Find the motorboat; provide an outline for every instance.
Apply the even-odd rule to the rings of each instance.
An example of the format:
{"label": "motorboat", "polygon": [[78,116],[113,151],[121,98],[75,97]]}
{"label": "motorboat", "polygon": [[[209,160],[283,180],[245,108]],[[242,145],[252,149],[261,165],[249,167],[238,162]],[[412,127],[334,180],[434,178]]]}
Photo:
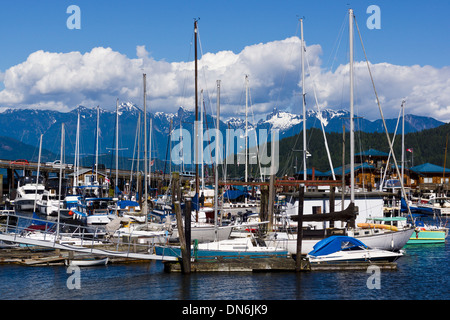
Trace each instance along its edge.
{"label": "motorboat", "polygon": [[21,177],[18,183],[18,187],[16,191],[16,196],[14,200],[14,206],[16,211],[21,212],[33,212],[35,206],[35,202],[41,198],[45,190],[45,187],[42,183],[42,178],[39,179],[38,183],[36,183],[36,177]]}
{"label": "motorboat", "polygon": [[448,197],[432,197],[427,201],[422,203],[417,207],[424,210],[428,209],[432,212],[436,212],[440,215],[450,216],[450,198]]}
{"label": "motorboat", "polygon": [[307,254],[310,264],[331,263],[371,262],[378,261],[391,262],[396,260],[404,254],[401,252],[395,252],[371,248],[369,247],[359,240],[355,238],[346,236],[331,236],[320,241],[315,245],[313,250]]}
{"label": "motorboat", "polygon": [[41,214],[49,216],[57,216],[59,210],[64,208],[64,201],[58,199],[58,196],[54,193],[51,192],[47,190],[44,190],[44,191],[40,198],[36,200],[36,205],[37,211]]}
{"label": "motorboat", "polygon": [[83,219],[88,226],[105,226],[113,220],[119,217],[114,209],[115,208],[114,199],[110,198],[86,198],[78,197],[77,205],[71,205],[70,211],[68,213],[70,216],[79,217],[79,219]]}

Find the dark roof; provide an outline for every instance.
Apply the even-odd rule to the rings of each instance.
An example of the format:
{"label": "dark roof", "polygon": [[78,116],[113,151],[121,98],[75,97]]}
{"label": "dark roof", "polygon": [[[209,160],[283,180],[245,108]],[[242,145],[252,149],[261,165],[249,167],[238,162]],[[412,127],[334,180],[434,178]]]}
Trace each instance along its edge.
{"label": "dark roof", "polygon": [[425,163],[425,164],[420,165],[410,168],[410,170],[415,172],[418,173],[442,173],[444,172],[444,168],[440,166],[429,163]]}
{"label": "dark roof", "polygon": [[[360,164],[355,164],[354,169],[354,171],[357,171],[361,169],[375,169],[375,166],[371,165],[367,163],[364,163]],[[342,167],[337,167],[339,168],[335,168],[334,171],[335,175],[337,175],[341,176],[343,171]],[[344,175],[346,175],[350,173],[350,165],[346,165],[344,168]],[[330,171],[326,172],[325,175],[330,176],[332,175],[331,169]]]}
{"label": "dark roof", "polygon": [[[328,174],[322,172],[316,169],[314,170],[314,175],[317,176],[328,176]],[[307,175],[313,176],[312,175],[312,171],[313,171],[311,168],[307,168]],[[304,171],[302,170],[303,171],[299,171],[294,174],[298,175],[303,175]]]}

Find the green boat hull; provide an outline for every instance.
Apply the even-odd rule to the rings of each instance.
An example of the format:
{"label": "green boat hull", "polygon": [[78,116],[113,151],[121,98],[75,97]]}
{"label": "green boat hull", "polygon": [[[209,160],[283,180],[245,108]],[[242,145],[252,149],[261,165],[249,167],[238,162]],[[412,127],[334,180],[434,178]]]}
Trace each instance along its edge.
{"label": "green boat hull", "polygon": [[445,231],[426,230],[422,230],[418,232],[417,231],[413,233],[407,244],[416,244],[441,243],[445,243],[446,233]]}

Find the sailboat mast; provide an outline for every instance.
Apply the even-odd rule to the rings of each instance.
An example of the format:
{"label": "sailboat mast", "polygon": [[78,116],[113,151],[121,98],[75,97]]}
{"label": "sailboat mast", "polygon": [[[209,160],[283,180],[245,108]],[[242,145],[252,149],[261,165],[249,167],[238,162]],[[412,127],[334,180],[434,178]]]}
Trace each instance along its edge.
{"label": "sailboat mast", "polygon": [[218,202],[219,192],[218,187],[219,183],[218,174],[218,166],[220,158],[221,153],[219,149],[220,121],[220,80],[217,80],[217,104],[216,127],[216,134],[215,141],[216,139],[215,148],[215,159],[216,157],[215,166],[215,195],[214,214],[215,236],[215,241],[217,241],[218,225]]}
{"label": "sailboat mast", "polygon": [[143,84],[144,98],[143,96],[144,104],[144,194],[143,211],[146,217],[147,215],[147,202],[148,197],[147,176],[148,172],[147,159],[148,155],[147,154],[148,150],[147,149],[147,118],[146,97],[146,75],[144,72],[143,77]]}
{"label": "sailboat mast", "polygon": [[148,181],[149,186],[151,187],[151,183],[152,165],[152,119],[150,116],[150,123],[149,141],[149,148],[148,161],[149,163],[148,168],[148,172],[149,176]]}
{"label": "sailboat mast", "polygon": [[62,179],[62,172],[64,160],[63,154],[64,150],[64,123],[62,123],[61,136],[61,146],[60,150],[61,154],[60,166],[59,177],[58,199],[58,216],[57,220],[56,239],[60,238],[59,237],[60,215],[61,203],[61,199]]}
{"label": "sailboat mast", "polygon": [[349,51],[350,59],[350,115],[350,176],[351,198],[351,203],[354,203],[355,199],[354,190],[355,185],[354,182],[354,122],[354,99],[353,95],[354,95],[353,91],[354,87],[353,80],[353,10],[349,8],[349,37],[350,47]]}
{"label": "sailboat mast", "polygon": [[[248,133],[248,75],[245,76],[246,92],[246,97],[245,116],[245,182],[247,183],[248,181]],[[247,204],[247,195],[245,198],[245,204]],[[247,189],[247,184],[246,186]]]}
{"label": "sailboat mast", "polygon": [[194,127],[195,131],[195,173],[196,193],[198,197],[199,191],[199,186],[198,163],[198,72],[197,49],[197,43],[198,31],[197,20],[194,20],[194,32],[195,40],[194,38],[195,48],[195,123]]}
{"label": "sailboat mast", "polygon": [[141,129],[141,114],[140,111],[138,115],[137,132],[137,160],[136,177],[137,175],[136,182],[136,194],[139,197],[135,200],[137,200],[140,206],[141,206],[141,201],[142,197],[140,187],[141,182],[140,169],[140,143],[141,133],[140,135]]}
{"label": "sailboat mast", "polygon": [[401,105],[402,111],[402,140],[401,159],[401,177],[402,181],[404,181],[404,177],[405,157],[405,120],[404,107],[405,101],[403,100]]}
{"label": "sailboat mast", "polygon": [[98,182],[98,149],[99,143],[98,145],[99,139],[99,106],[97,106],[97,119],[96,136],[96,152],[95,169],[95,181]]}
{"label": "sailboat mast", "polygon": [[305,92],[305,77],[304,58],[304,54],[305,50],[304,46],[303,25],[303,19],[300,19],[301,29],[301,51],[302,73],[302,88],[303,120],[303,173],[303,180],[307,180],[307,167],[306,163],[307,157],[306,158],[307,153],[306,144],[306,113]]}
{"label": "sailboat mast", "polygon": [[204,183],[204,163],[203,158],[204,160],[203,147],[203,119],[204,115],[203,113],[204,109],[203,107],[204,105],[203,90],[201,90],[200,109],[200,115],[201,113],[200,120],[200,133],[199,131],[200,140],[199,138],[200,144],[200,150],[201,170],[201,179],[202,189],[201,187],[202,192],[203,192],[205,188]]}
{"label": "sailboat mast", "polygon": [[38,188],[39,181],[40,169],[41,156],[42,144],[42,140],[43,136],[41,133],[40,137],[39,152],[38,160],[38,164],[37,171],[35,189],[36,187],[35,194],[35,198],[34,202],[33,211],[34,213],[36,211],[36,207]]}
{"label": "sailboat mast", "polygon": [[[118,110],[119,104],[119,99],[117,99],[116,104],[116,140],[115,138],[116,150],[115,159],[116,167],[115,186],[115,190],[118,190],[118,153],[119,149],[118,146],[119,130],[118,125],[119,127],[119,114]],[[117,195],[115,191],[116,197]]]}
{"label": "sailboat mast", "polygon": [[75,168],[76,172],[74,178],[74,186],[73,190],[74,194],[76,194],[76,190],[75,189],[78,185],[79,169],[80,165],[79,160],[79,141],[80,121],[80,110],[78,107],[77,126],[76,137],[75,156],[75,161],[74,159],[75,164]]}

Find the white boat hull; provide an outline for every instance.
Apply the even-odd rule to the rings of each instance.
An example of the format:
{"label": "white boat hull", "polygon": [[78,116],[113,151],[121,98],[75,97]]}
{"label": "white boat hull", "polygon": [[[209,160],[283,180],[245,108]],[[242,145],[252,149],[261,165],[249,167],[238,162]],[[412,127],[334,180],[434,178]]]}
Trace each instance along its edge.
{"label": "white boat hull", "polygon": [[92,226],[96,225],[101,226],[105,226],[109,223],[114,219],[118,217],[114,215],[105,214],[103,215],[91,215],[87,216],[86,221],[87,225],[92,225]]}
{"label": "white boat hull", "polygon": [[107,265],[107,264],[109,260],[107,256],[106,258],[100,259],[86,259],[76,260],[78,259],[70,260],[66,260],[65,263],[68,266],[77,266],[81,267],[86,266],[98,266]]}
{"label": "white boat hull", "polygon": [[[398,251],[402,249],[406,244],[409,240],[411,236],[414,232],[414,228],[403,229],[405,230],[393,231],[385,231],[381,233],[377,234],[371,234],[367,235],[359,234],[357,235],[353,232],[348,232],[349,236],[351,236],[361,241],[369,247],[384,250],[394,251]],[[367,231],[367,229],[362,229],[361,231]]]}
{"label": "white boat hull", "polygon": [[[365,243],[368,247],[382,250],[395,251],[401,250],[409,240],[414,231],[413,227],[408,229],[393,232],[391,231],[382,232],[378,234],[363,235],[359,236],[349,232],[349,235]],[[265,240],[268,246],[274,246],[286,249],[291,254],[297,254],[297,234],[285,234],[279,233],[276,239],[267,239]],[[323,239],[302,239],[302,247],[301,254],[305,255],[312,251],[315,244]]]}
{"label": "white boat hull", "polygon": [[372,262],[377,261],[387,261],[391,262],[394,261],[403,255],[402,253],[376,249],[364,249],[366,250],[348,251],[340,251],[324,256],[313,256],[307,255],[309,262],[313,264],[328,263],[353,262],[363,262],[368,261]]}
{"label": "white boat hull", "polygon": [[[191,228],[191,240],[197,240],[200,242],[209,242],[214,241],[216,236],[215,227],[211,225],[200,225],[196,226],[194,224]],[[229,238],[233,227],[217,227],[217,240],[225,240]],[[178,229],[174,229],[171,238],[173,240],[178,238]]]}
{"label": "white boat hull", "polygon": [[15,210],[19,212],[32,212],[34,208],[34,204],[35,200],[23,199],[16,199],[14,203],[15,207]]}

